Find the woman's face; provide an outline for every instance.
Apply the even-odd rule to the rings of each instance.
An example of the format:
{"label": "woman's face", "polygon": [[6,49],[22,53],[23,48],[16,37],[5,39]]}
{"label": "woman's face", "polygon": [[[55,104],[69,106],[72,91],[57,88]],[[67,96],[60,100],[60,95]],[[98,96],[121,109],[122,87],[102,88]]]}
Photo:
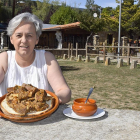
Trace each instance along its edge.
{"label": "woman's face", "polygon": [[28,55],[27,56],[31,54],[33,51],[35,46],[38,42],[39,40],[36,34],[36,32],[34,24],[29,22],[21,22],[20,24],[15,30],[13,34],[10,38],[11,43],[13,44],[17,53],[22,56],[22,55],[24,56]]}

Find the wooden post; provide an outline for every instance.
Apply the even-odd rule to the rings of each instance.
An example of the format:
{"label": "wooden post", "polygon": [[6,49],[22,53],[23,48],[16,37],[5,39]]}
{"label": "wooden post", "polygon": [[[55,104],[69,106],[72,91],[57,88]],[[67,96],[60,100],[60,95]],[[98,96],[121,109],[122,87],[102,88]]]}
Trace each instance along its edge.
{"label": "wooden post", "polygon": [[88,52],[88,47],[86,43],[86,57]]}
{"label": "wooden post", "polygon": [[119,59],[117,64],[117,68],[119,68],[123,66],[123,59]]}
{"label": "wooden post", "polygon": [[90,62],[90,57],[88,56],[86,56],[86,61],[84,62]]}
{"label": "wooden post", "polygon": [[138,61],[137,60],[133,60],[131,64],[130,69],[135,69],[137,67],[137,63]]}
{"label": "wooden post", "polygon": [[99,63],[99,56],[96,56],[95,59],[94,63],[96,64]]}
{"label": "wooden post", "polygon": [[106,57],[105,65],[107,66],[110,65],[110,58],[108,57]]}
{"label": "wooden post", "polygon": [[78,56],[78,43],[76,43],[76,59]]}
{"label": "wooden post", "polygon": [[130,65],[130,44],[128,42],[127,54],[127,65]]}
{"label": "wooden post", "polygon": [[122,42],[123,46],[122,44],[123,48],[122,46],[122,56],[126,55],[124,53],[125,50],[124,45],[125,47],[124,41],[124,37],[122,37],[123,41]]}
{"label": "wooden post", "polygon": [[68,58],[70,58],[70,45],[72,44],[68,43]]}
{"label": "wooden post", "polygon": [[71,56],[73,56],[73,43],[71,43]]}
{"label": "wooden post", "polygon": [[105,47],[105,43],[103,43],[103,61],[105,64],[105,54],[106,56]]}
{"label": "wooden post", "polygon": [[78,59],[77,62],[81,62],[82,60],[82,55],[78,55]]}

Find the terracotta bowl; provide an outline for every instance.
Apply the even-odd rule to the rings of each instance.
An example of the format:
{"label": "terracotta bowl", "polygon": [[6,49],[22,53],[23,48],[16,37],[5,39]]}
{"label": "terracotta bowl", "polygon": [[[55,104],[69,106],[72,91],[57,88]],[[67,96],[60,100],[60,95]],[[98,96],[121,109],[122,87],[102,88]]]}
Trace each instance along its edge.
{"label": "terracotta bowl", "polygon": [[72,109],[77,115],[82,116],[86,116],[84,117],[91,116],[97,111],[97,107],[96,102],[94,99],[88,99],[87,103],[85,105],[86,98],[77,98],[79,99],[75,99],[72,106]]}

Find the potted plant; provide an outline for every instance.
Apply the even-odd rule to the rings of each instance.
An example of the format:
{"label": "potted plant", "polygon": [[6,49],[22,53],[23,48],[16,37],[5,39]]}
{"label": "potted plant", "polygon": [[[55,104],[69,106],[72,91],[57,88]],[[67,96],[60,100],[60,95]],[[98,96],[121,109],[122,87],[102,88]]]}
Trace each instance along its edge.
{"label": "potted plant", "polygon": [[132,39],[129,39],[129,43],[133,42],[132,41]]}
{"label": "potted plant", "polygon": [[134,40],[134,44],[138,43],[137,42],[137,40]]}

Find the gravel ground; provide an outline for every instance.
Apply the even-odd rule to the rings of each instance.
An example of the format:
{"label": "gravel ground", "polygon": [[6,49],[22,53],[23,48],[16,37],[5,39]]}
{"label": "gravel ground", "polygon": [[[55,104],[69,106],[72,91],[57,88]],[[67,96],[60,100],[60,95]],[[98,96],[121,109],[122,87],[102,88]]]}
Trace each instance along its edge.
{"label": "gravel ground", "polygon": [[1,118],[0,121],[0,140],[40,140],[93,140],[140,140],[140,111],[127,110],[109,109],[104,109],[106,113],[103,117],[97,119],[85,120],[81,120],[69,118],[64,115],[63,114],[63,110],[69,106],[67,105],[60,105],[58,109],[52,115],[47,118],[44,119],[37,122],[29,123],[17,123]]}

